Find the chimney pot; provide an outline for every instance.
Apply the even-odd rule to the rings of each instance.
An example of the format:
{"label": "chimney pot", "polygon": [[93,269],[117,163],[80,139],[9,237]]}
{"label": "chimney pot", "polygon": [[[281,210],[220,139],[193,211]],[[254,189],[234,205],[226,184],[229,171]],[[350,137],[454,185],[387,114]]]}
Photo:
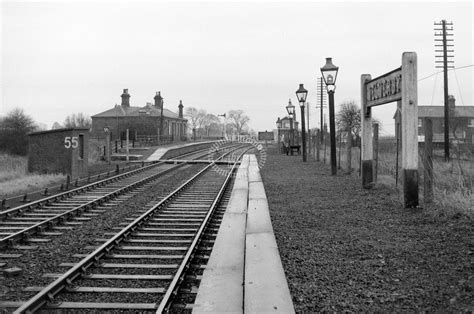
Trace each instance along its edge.
{"label": "chimney pot", "polygon": [[130,95],[128,93],[128,89],[123,89],[123,94],[121,95],[122,101],[121,105],[124,107],[130,107],[129,98],[130,100]]}
{"label": "chimney pot", "polygon": [[158,109],[161,109],[163,102],[163,97],[162,99],[161,94],[159,90],[154,97],[155,105]]}
{"label": "chimney pot", "polygon": [[448,98],[448,106],[450,109],[454,109],[455,107],[455,97],[453,95],[449,95]]}
{"label": "chimney pot", "polygon": [[184,107],[182,103],[182,101],[181,99],[178,107],[179,109],[179,118],[183,118],[183,107]]}

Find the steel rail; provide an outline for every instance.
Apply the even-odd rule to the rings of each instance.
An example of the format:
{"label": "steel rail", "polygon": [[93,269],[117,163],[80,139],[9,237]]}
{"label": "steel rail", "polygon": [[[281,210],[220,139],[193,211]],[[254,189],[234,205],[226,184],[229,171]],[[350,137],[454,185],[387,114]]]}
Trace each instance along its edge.
{"label": "steel rail", "polygon": [[108,193],[93,200],[68,210],[57,215],[46,219],[38,223],[28,227],[16,233],[10,235],[4,238],[0,239],[0,249],[13,245],[16,240],[24,239],[29,237],[32,234],[40,232],[50,227],[56,223],[60,223],[67,217],[71,217],[78,214],[83,211],[86,211],[112,199],[137,187],[147,183],[158,177],[167,173],[177,168],[177,166],[158,173],[153,174],[142,179],[120,188],[112,192]]}
{"label": "steel rail", "polygon": [[16,207],[0,212],[0,219],[7,218],[14,214],[23,212],[31,209],[35,206],[42,206],[43,203],[48,203],[51,201],[57,200],[59,198],[63,199],[71,196],[79,194],[82,192],[90,190],[96,187],[104,186],[109,183],[117,181],[119,179],[125,178],[139,173],[157,166],[165,164],[161,162],[160,162],[146,166],[121,174],[116,175],[90,184],[57,194],[49,196],[39,200],[23,205]]}
{"label": "steel rail", "polygon": [[[185,189],[193,183],[207,171],[213,167],[213,162],[201,170],[195,175],[176,189],[163,199],[131,223],[78,263],[69,270],[54,281],[17,309],[14,313],[32,313],[36,311],[49,301],[52,301],[57,294],[69,285],[78,277],[89,268],[96,263],[105,255],[122,242],[138,228],[145,223],[160,209],[166,204],[177,196]],[[221,159],[232,152],[228,152],[217,159]]]}
{"label": "steel rail", "polygon": [[183,280],[186,271],[189,267],[189,263],[194,255],[201,240],[202,235],[208,224],[215,210],[218,206],[224,194],[226,188],[230,181],[231,176],[236,169],[238,162],[242,157],[250,148],[248,149],[241,153],[241,154],[234,163],[226,177],[224,182],[221,187],[216,198],[214,200],[200,227],[194,237],[192,242],[185,255],[185,256],[180,265],[166,292],[157,308],[156,313],[168,312],[172,301],[177,292],[180,284]]}
{"label": "steel rail", "polygon": [[[107,201],[127,192],[132,189],[147,183],[153,180],[157,177],[161,176],[185,164],[178,164],[178,165],[169,169],[156,173],[113,191],[88,202],[65,211],[55,216],[46,219],[38,223],[23,229],[4,238],[0,239],[0,249],[2,249],[13,245],[17,240],[26,239],[33,234],[38,233],[53,226],[56,223],[60,223],[65,220],[66,217],[69,218],[102,204]],[[221,159],[232,152],[232,150],[222,155],[219,159]]]}
{"label": "steel rail", "polygon": [[[157,161],[143,167],[110,177],[73,189],[60,193],[56,194],[22,205],[9,209],[0,212],[0,220],[6,218],[7,218],[13,214],[20,213],[26,210],[28,210],[35,206],[41,206],[45,202],[59,198],[69,197],[94,188],[98,186],[102,186],[111,182],[115,182],[116,180],[128,177],[158,166],[165,164],[165,162]],[[195,152],[187,153],[170,159],[179,158],[183,156],[186,156],[204,151],[205,149]],[[206,156],[206,154],[201,156]]]}
{"label": "steel rail", "polygon": [[[108,179],[111,172],[115,172],[115,170],[112,170],[93,175],[86,178],[78,178],[78,183],[84,182],[95,177],[99,180],[100,177],[106,176]],[[210,149],[208,148],[204,148],[195,151],[186,153],[175,157],[169,159],[182,158],[191,155],[203,152]],[[130,161],[130,165],[128,168],[127,173],[131,171],[138,170],[142,168],[135,168],[139,165],[136,163],[141,163],[145,161]],[[23,199],[25,194],[23,193],[22,195],[18,195],[3,199],[7,202],[11,202],[15,201],[18,202]],[[26,193],[29,195],[41,194],[45,190],[43,189],[34,191]],[[61,185],[53,186],[47,188],[49,189],[60,189]],[[152,164],[157,164],[158,161],[146,162]],[[130,169],[134,163],[135,169]],[[30,205],[34,202],[29,202],[28,205]],[[24,205],[16,206],[14,207],[19,207]],[[98,181],[91,183],[96,183],[100,181]],[[2,212],[0,210],[0,215]],[[126,168],[122,168],[123,170]],[[83,187],[85,186],[80,186]],[[68,190],[71,191],[73,190]],[[59,194],[54,194],[57,195]]]}

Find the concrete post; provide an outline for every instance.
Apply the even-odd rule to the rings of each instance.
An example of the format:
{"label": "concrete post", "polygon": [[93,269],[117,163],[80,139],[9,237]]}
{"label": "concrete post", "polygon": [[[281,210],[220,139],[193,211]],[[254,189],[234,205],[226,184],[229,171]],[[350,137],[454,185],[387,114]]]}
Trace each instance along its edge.
{"label": "concrete post", "polygon": [[418,194],[418,121],[417,98],[417,56],[415,52],[404,52],[402,56],[402,104],[401,113],[403,124],[401,128],[402,151],[402,162],[404,194],[404,199],[405,207],[415,207],[419,205]]}
{"label": "concrete post", "polygon": [[366,82],[371,80],[371,75],[367,74],[363,74],[361,77],[361,131],[362,135],[361,140],[361,168],[362,186],[365,188],[370,188],[373,181],[373,150],[372,127],[372,116],[370,107],[367,107],[367,98],[365,84]]}

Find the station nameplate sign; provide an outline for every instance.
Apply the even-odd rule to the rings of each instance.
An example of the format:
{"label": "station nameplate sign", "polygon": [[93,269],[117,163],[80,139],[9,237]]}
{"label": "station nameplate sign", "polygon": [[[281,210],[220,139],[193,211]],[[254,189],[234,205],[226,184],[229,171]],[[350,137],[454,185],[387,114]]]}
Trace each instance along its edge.
{"label": "station nameplate sign", "polygon": [[371,80],[366,83],[366,91],[367,107],[375,106],[380,105],[387,103],[396,101],[401,100],[401,88],[402,76],[401,67],[392,71],[381,76]]}

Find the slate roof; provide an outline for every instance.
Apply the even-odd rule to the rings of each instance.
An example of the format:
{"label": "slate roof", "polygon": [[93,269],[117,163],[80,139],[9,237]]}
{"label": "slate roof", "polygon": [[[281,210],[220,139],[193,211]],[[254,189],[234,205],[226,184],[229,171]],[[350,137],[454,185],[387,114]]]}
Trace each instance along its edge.
{"label": "slate roof", "polygon": [[[440,117],[444,117],[444,106],[419,106],[418,109],[418,116],[421,117],[433,117],[431,118]],[[455,116],[460,117],[470,117],[474,118],[474,106],[456,106],[455,109]]]}
{"label": "slate roof", "polygon": [[[444,117],[444,106],[418,106],[418,117],[420,118],[424,117],[429,118],[440,118]],[[474,106],[455,106],[455,117],[463,117],[474,118]],[[398,111],[397,109],[393,118],[395,119]]]}
{"label": "slate roof", "polygon": [[[153,105],[147,105],[143,107],[136,107],[132,106],[128,107],[117,105],[115,107],[105,111],[92,116],[92,118],[97,117],[112,117],[116,118],[118,116],[136,116],[145,115],[149,116],[160,117],[161,113],[161,110]],[[163,107],[163,116],[169,118],[180,119],[178,114],[167,109]]]}

